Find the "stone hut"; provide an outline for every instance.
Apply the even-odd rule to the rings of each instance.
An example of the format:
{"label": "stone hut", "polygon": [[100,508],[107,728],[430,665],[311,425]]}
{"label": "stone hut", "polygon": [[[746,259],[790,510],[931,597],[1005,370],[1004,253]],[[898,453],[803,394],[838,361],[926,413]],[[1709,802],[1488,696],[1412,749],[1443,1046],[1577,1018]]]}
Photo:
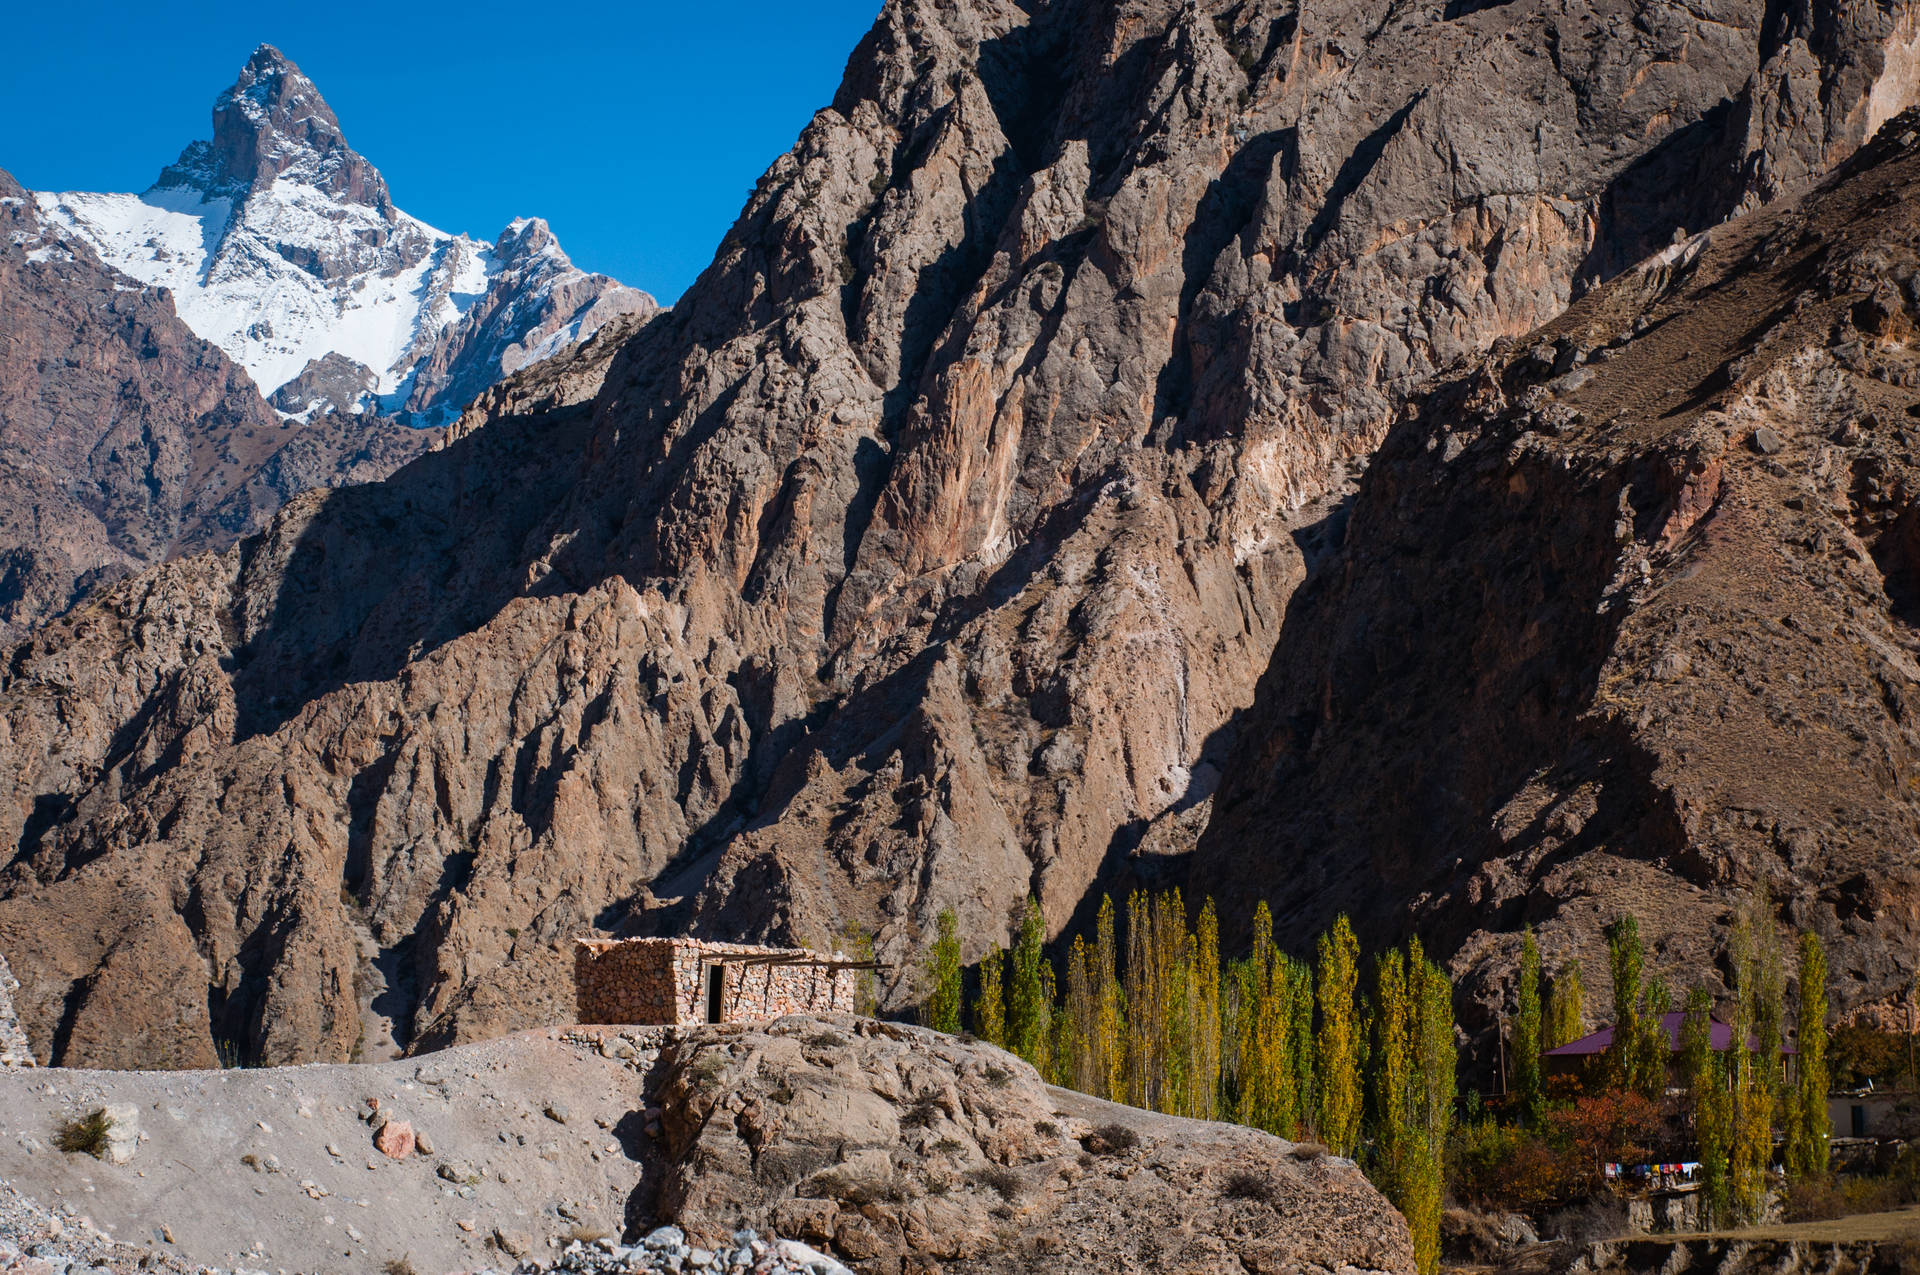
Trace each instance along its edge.
{"label": "stone hut", "polygon": [[854,1010],[854,971],[876,967],[874,962],[818,954],[803,948],[780,948],[676,938],[582,939],[575,941],[575,981],[579,1021],[586,1024],[671,1025],[765,1021],[788,1015]]}

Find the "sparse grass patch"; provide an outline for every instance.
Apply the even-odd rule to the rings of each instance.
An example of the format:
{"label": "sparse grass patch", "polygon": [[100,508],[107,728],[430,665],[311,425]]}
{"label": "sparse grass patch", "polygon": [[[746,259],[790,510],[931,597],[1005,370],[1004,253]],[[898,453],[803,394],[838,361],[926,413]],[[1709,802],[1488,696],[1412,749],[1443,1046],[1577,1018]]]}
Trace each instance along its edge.
{"label": "sparse grass patch", "polygon": [[823,1030],[807,1038],[805,1043],[809,1046],[815,1048],[838,1048],[846,1046],[849,1042],[839,1034],[830,1030]]}
{"label": "sparse grass patch", "polygon": [[1052,1121],[1042,1120],[1035,1123],[1035,1129],[1038,1134],[1047,1137],[1057,1137],[1060,1131],[1058,1125]]}
{"label": "sparse grass patch", "polygon": [[55,1144],[62,1152],[87,1154],[102,1159],[107,1152],[111,1122],[104,1110],[97,1110],[89,1114],[66,1121],[56,1132]]}
{"label": "sparse grass patch", "polygon": [[1010,1082],[1013,1074],[1008,1070],[995,1064],[990,1064],[984,1070],[983,1075],[990,1085],[995,1088],[1005,1088]]}
{"label": "sparse grass patch", "polygon": [[941,1138],[933,1144],[933,1150],[942,1154],[953,1155],[961,1153],[964,1149],[963,1144],[950,1136]]}
{"label": "sparse grass patch", "polygon": [[388,1260],[382,1267],[386,1275],[418,1275],[410,1260],[410,1253],[401,1257]]}

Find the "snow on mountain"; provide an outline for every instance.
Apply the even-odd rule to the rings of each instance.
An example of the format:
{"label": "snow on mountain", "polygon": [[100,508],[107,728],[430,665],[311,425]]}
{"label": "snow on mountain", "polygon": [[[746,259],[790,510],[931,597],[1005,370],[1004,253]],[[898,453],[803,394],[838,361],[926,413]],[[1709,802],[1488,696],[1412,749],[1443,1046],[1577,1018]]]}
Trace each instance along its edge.
{"label": "snow on mountain", "polygon": [[34,196],[44,220],[87,243],[108,264],[146,285],[168,288],[182,321],[246,368],[256,382],[287,414],[307,415],[319,395],[313,380],[339,386],[344,359],[365,369],[371,389],[337,408],[377,411],[423,425],[445,421],[481,390],[521,367],[564,350],[616,315],[657,309],[649,295],[573,266],[542,220],[517,218],[493,244],[443,232],[395,208],[381,174],[347,144],[337,120],[309,79],[272,46],[262,45],[214,106],[212,140],[194,142],[144,194],[42,193]]}

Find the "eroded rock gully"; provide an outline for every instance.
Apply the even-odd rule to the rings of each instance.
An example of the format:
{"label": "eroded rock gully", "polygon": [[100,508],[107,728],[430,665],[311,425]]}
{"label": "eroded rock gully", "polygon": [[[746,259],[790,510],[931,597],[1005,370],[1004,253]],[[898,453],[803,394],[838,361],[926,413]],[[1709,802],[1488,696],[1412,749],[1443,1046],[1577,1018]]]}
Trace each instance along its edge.
{"label": "eroded rock gully", "polygon": [[42,1052],[74,1062],[208,1061],[216,1038],[265,1061],[349,1056],[361,1035],[362,939],[381,951],[384,1007],[401,1044],[447,1043],[553,1018],[568,998],[565,940],[588,927],[820,942],[857,924],[898,962],[944,906],[977,950],[1031,889],[1056,929],[1128,857],[1190,847],[1309,559],[1334,547],[1353,477],[1409,397],[1441,370],[1553,318],[1582,287],[1844,159],[1904,95],[1908,22],[1877,6],[1587,3],[897,3],[853,52],[840,92],[764,176],[696,287],[615,353],[594,398],[499,396],[487,422],[383,484],[298,501],[240,550],[147,573],[11,652],[0,685],[11,862],[0,886],[0,943],[22,977],[21,1013]]}

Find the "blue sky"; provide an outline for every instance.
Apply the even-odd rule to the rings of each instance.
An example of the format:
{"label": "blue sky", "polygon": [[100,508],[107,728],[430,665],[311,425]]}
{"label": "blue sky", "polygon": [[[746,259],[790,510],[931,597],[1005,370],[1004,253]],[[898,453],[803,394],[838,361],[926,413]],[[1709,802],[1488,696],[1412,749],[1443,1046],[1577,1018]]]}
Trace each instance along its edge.
{"label": "blue sky", "polygon": [[852,48],[879,12],[880,0],[576,3],[555,0],[507,5],[149,3],[30,4],[9,14],[7,71],[0,79],[0,165],[35,189],[142,190],[187,142],[209,135],[211,105],[259,42],[274,43],[312,78],[337,113],[350,142],[386,175],[397,205],[442,229],[491,238],[515,215],[545,216],[577,263],[673,300],[704,268],[760,172],[791,144],[814,111],[830,102]]}

